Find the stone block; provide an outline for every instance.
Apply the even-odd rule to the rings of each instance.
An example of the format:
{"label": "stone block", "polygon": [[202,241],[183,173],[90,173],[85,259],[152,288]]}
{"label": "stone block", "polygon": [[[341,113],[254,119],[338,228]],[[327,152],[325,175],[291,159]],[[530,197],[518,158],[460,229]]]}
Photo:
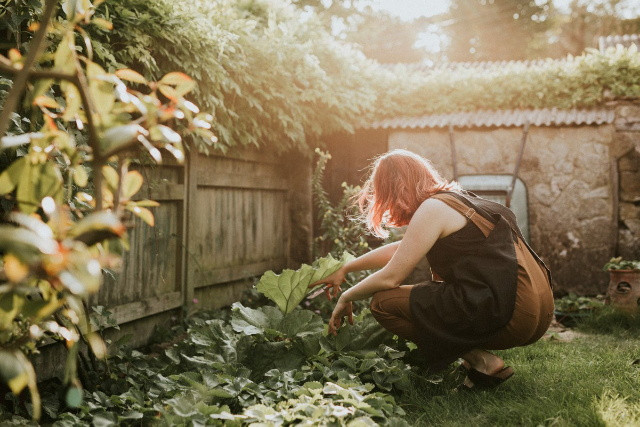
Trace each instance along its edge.
{"label": "stone block", "polygon": [[587,199],[598,198],[606,199],[610,197],[611,195],[611,188],[608,186],[602,186],[589,191],[583,195],[583,199]]}
{"label": "stone block", "polygon": [[622,221],[624,224],[632,234],[640,239],[640,219],[626,219]]}
{"label": "stone block", "polygon": [[628,152],[631,148],[640,143],[640,132],[636,132],[616,131],[614,135],[611,145],[611,155],[616,158],[621,156]]}
{"label": "stone block", "polygon": [[635,152],[622,157],[618,162],[618,167],[619,171],[630,172],[638,172],[640,169],[640,157]]}
{"label": "stone block", "polygon": [[636,219],[640,219],[640,206],[636,206],[636,205],[632,203],[623,202],[619,204],[620,218],[621,220]]}
{"label": "stone block", "polygon": [[620,230],[619,235],[618,251],[618,255],[625,259],[634,260],[640,260],[640,236],[634,234],[629,230]]}
{"label": "stone block", "polygon": [[640,200],[640,183],[639,174],[637,173],[626,171],[620,171],[620,196],[623,201],[633,201]]}
{"label": "stone block", "polygon": [[636,121],[640,122],[640,105],[628,104],[624,104],[626,105],[621,105],[616,108],[615,111],[616,118],[619,118],[632,121]]}
{"label": "stone block", "polygon": [[617,129],[624,130],[636,130],[640,129],[640,106],[628,104],[628,105],[619,106],[616,110],[615,119],[614,123]]}

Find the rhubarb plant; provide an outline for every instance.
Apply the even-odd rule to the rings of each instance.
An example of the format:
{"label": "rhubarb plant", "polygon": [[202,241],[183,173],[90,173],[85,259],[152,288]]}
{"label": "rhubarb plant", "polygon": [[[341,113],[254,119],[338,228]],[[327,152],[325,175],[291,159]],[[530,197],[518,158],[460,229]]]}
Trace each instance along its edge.
{"label": "rhubarb plant", "polygon": [[320,258],[311,265],[304,264],[297,270],[285,269],[281,274],[277,274],[270,270],[264,273],[255,288],[275,303],[283,313],[287,314],[294,310],[307,295],[309,292],[309,285],[332,274],[340,268],[340,267],[354,258],[354,256],[345,251],[340,259],[335,259],[330,253],[327,257]]}

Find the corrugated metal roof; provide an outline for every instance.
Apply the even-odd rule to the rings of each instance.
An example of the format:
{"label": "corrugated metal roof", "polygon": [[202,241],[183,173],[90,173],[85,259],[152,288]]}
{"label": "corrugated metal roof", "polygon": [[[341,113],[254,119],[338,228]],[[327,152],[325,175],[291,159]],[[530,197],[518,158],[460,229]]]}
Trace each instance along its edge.
{"label": "corrugated metal roof", "polygon": [[575,61],[575,57],[565,57],[564,58],[552,59],[552,58],[525,60],[483,61],[459,62],[446,62],[442,61],[434,62],[428,62],[408,64],[402,64],[407,68],[414,71],[420,71],[424,72],[448,70],[471,70],[480,71],[503,70],[511,70],[514,68],[523,68],[525,69],[543,66],[547,66],[551,63],[558,64],[567,64]]}
{"label": "corrugated metal roof", "polygon": [[606,109],[578,109],[562,110],[554,108],[552,109],[524,109],[502,110],[481,110],[470,112],[463,112],[444,114],[435,114],[416,117],[401,117],[382,120],[371,124],[366,128],[375,129],[415,129],[447,127],[451,125],[455,127],[504,127],[523,126],[527,121],[530,125],[541,126],[578,125],[597,125],[613,123],[614,119],[614,111]]}
{"label": "corrugated metal roof", "polygon": [[619,44],[625,47],[630,47],[633,43],[640,49],[640,34],[629,34],[625,35],[615,35],[598,38],[598,43],[600,51],[603,51],[610,47],[615,47]]}

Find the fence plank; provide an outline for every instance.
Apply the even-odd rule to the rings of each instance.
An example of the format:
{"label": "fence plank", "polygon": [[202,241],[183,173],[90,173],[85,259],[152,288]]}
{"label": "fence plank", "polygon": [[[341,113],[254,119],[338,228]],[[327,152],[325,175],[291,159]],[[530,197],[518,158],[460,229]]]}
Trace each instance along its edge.
{"label": "fence plank", "polygon": [[182,306],[182,301],[181,292],[172,292],[163,294],[159,296],[142,299],[134,302],[120,305],[109,308],[119,325],[125,323],[155,314]]}
{"label": "fence plank", "polygon": [[250,278],[260,275],[269,269],[278,270],[287,266],[287,258],[275,258],[251,264],[241,265],[235,265],[227,267],[205,269],[198,272],[198,279],[196,287],[197,288]]}

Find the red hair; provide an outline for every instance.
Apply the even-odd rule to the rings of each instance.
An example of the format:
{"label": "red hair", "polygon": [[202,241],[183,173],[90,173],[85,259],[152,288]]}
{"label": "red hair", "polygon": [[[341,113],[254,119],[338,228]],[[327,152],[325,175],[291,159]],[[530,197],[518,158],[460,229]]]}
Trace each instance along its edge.
{"label": "red hair", "polygon": [[416,211],[423,201],[440,191],[460,190],[460,186],[455,182],[451,182],[444,179],[427,159],[419,155],[403,149],[396,149],[382,155],[375,159],[372,165],[370,174],[357,198],[360,211],[365,215],[367,227],[378,237],[387,237],[389,233],[383,226],[401,227],[408,224]]}

